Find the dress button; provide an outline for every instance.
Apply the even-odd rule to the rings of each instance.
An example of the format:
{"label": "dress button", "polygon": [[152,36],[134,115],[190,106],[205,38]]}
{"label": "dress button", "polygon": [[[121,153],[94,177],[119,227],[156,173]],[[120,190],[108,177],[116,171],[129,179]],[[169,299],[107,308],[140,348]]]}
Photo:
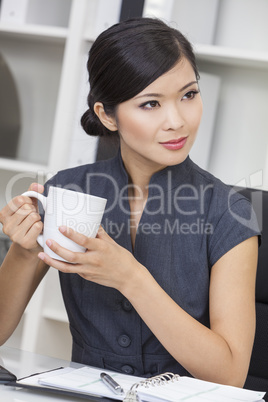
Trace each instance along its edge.
{"label": "dress button", "polygon": [[132,310],[132,304],[128,301],[130,300],[124,299],[122,305],[123,305],[123,309],[126,311],[128,311]]}
{"label": "dress button", "polygon": [[118,340],[119,345],[123,347],[128,347],[130,345],[131,341],[131,339],[126,335],[121,335]]}
{"label": "dress button", "polygon": [[121,368],[123,372],[130,375],[134,373],[134,371],[133,367],[132,367],[129,365],[123,365],[125,366],[121,366],[123,367]]}

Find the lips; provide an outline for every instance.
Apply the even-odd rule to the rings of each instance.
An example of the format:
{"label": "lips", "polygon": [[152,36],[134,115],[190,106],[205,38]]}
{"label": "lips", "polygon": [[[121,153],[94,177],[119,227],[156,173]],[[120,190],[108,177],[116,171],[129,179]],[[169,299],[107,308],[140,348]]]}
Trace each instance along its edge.
{"label": "lips", "polygon": [[177,150],[183,148],[187,140],[187,137],[182,137],[178,139],[174,139],[164,142],[160,142],[161,145],[167,149],[172,150]]}

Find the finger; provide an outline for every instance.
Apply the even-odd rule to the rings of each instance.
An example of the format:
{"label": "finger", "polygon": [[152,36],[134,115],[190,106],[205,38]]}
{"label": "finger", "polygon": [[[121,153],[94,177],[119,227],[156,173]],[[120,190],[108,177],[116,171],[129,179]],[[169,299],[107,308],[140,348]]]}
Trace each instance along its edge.
{"label": "finger", "polygon": [[0,221],[5,227],[5,225],[10,226],[14,226],[20,224],[24,218],[33,212],[36,212],[36,210],[32,203],[31,204],[31,200],[29,197],[29,204],[25,203],[25,199],[26,197],[19,196],[10,201],[9,204],[4,207],[0,213]]}
{"label": "finger", "polygon": [[25,235],[25,241],[27,242],[32,239],[36,239],[39,234],[43,231],[43,224],[41,220],[38,220],[32,224],[30,228],[29,227]]}
{"label": "finger", "polygon": [[[18,214],[13,215],[3,228],[3,231],[10,237],[12,241],[17,242],[17,243],[22,241],[23,239],[28,233],[32,228],[34,225],[38,224],[34,231],[36,230],[40,233],[42,229],[43,226],[40,215],[34,211],[35,212],[30,212],[27,216],[22,219],[22,215],[16,215]],[[36,239],[37,235],[35,238]]]}
{"label": "finger", "polygon": [[5,223],[6,219],[8,219],[13,213],[13,211],[11,209],[9,204],[7,204],[0,212],[0,221],[3,225]]}
{"label": "finger", "polygon": [[59,229],[60,232],[66,237],[72,240],[76,243],[87,249],[92,247],[91,243],[93,243],[90,241],[95,239],[91,238],[90,238],[81,233],[74,231],[72,228],[64,226],[60,226]]}
{"label": "finger", "polygon": [[[30,191],[34,191],[42,194],[44,191],[44,186],[38,183],[32,183],[29,188],[28,190]],[[34,206],[35,206],[37,210],[38,208],[38,200],[36,198],[32,198],[32,202]]]}
{"label": "finger", "polygon": [[[20,195],[15,197],[10,201],[8,203],[1,211],[0,214],[0,222],[3,223],[2,220],[6,217],[10,216],[17,212],[23,205],[27,203],[27,204],[34,205],[36,208],[37,206],[36,202],[32,198],[23,196],[24,195]],[[32,183],[29,189],[40,192],[41,194],[44,190],[44,186],[40,184],[36,183]]]}
{"label": "finger", "polygon": [[38,222],[41,222],[41,216],[34,210],[25,217],[22,221],[20,225],[20,228],[25,230],[25,232],[28,232],[33,225]]}
{"label": "finger", "polygon": [[96,237],[103,240],[113,243],[115,243],[115,242],[108,234],[104,229],[102,226],[100,226]]}
{"label": "finger", "polygon": [[[46,240],[46,244],[50,249],[51,250],[60,257],[67,261],[67,264],[70,265],[77,266],[77,267],[81,265],[82,260],[85,253],[75,252],[69,250],[61,246],[55,241],[51,239]],[[54,258],[50,257],[48,254],[44,253],[38,258],[42,258],[44,262],[49,264],[54,261]],[[57,268],[53,262],[53,267],[58,269],[58,265]]]}
{"label": "finger", "polygon": [[44,191],[44,186],[38,183],[33,183],[29,186],[28,190],[31,191],[35,191],[39,193],[43,193]]}
{"label": "finger", "polygon": [[17,230],[17,227],[22,224],[22,223],[29,215],[34,214],[35,218],[35,220],[40,220],[40,215],[37,214],[35,209],[33,205],[27,204],[25,204],[20,208],[14,214],[10,216],[6,216],[3,223],[5,230],[11,234],[13,230]]}
{"label": "finger", "polygon": [[46,245],[56,254],[69,262],[73,264],[77,264],[81,263],[81,258],[84,254],[84,252],[80,253],[81,252],[74,252],[67,249],[61,246],[55,241],[51,239],[49,239],[46,241]]}
{"label": "finger", "polygon": [[52,267],[62,272],[67,273],[78,273],[78,267],[77,265],[66,262],[52,258],[47,254],[43,252],[39,252],[38,256],[43,262]]}
{"label": "finger", "polygon": [[97,233],[97,237],[105,237],[105,233],[108,237],[108,235],[104,229],[102,225],[100,225]]}
{"label": "finger", "polygon": [[12,238],[13,242],[20,244],[23,248],[27,249],[31,249],[35,248],[36,249],[37,247],[41,249],[41,246],[37,243],[37,239],[38,235],[42,232],[43,226],[42,222],[38,221],[31,226],[25,234],[21,232],[16,232],[14,236]]}
{"label": "finger", "polygon": [[4,208],[3,211],[6,215],[11,215],[17,212],[24,204],[28,204],[33,205],[31,198],[20,195],[20,196],[15,197],[11,200],[9,202]]}
{"label": "finger", "polygon": [[100,227],[98,232],[96,238],[88,237],[82,234],[75,231],[71,228],[64,226],[59,226],[59,231],[65,236],[74,241],[74,242],[91,251],[100,249],[103,245],[104,244],[100,242],[97,240],[102,240],[107,241],[111,243],[115,243],[115,242],[105,231],[102,227]]}

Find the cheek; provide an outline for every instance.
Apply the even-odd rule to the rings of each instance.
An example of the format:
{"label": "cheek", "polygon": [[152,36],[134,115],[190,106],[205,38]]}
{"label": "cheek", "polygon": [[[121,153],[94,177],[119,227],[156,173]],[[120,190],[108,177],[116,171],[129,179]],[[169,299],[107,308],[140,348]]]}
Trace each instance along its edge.
{"label": "cheek", "polygon": [[203,103],[200,97],[200,101],[198,107],[197,113],[198,117],[197,116],[198,125],[200,124],[203,112]]}
{"label": "cheek", "polygon": [[142,118],[140,114],[130,114],[126,113],[123,118],[118,117],[117,125],[119,132],[121,136],[125,141],[146,140],[146,137],[148,137],[150,125],[148,119],[146,119]]}
{"label": "cheek", "polygon": [[196,106],[194,110],[191,111],[188,116],[188,120],[190,123],[193,131],[197,131],[199,127],[201,121],[203,110],[203,105],[201,101],[196,105]]}

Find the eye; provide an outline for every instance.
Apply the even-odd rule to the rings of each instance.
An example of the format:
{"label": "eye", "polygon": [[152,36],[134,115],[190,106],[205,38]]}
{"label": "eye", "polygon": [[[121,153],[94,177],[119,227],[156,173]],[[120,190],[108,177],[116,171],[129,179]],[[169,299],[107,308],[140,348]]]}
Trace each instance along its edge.
{"label": "eye", "polygon": [[198,90],[192,90],[188,92],[182,97],[182,100],[189,100],[194,99],[196,95],[201,91]]}
{"label": "eye", "polygon": [[147,110],[150,110],[160,106],[159,102],[155,100],[151,100],[153,101],[149,101],[140,105],[140,108]]}

